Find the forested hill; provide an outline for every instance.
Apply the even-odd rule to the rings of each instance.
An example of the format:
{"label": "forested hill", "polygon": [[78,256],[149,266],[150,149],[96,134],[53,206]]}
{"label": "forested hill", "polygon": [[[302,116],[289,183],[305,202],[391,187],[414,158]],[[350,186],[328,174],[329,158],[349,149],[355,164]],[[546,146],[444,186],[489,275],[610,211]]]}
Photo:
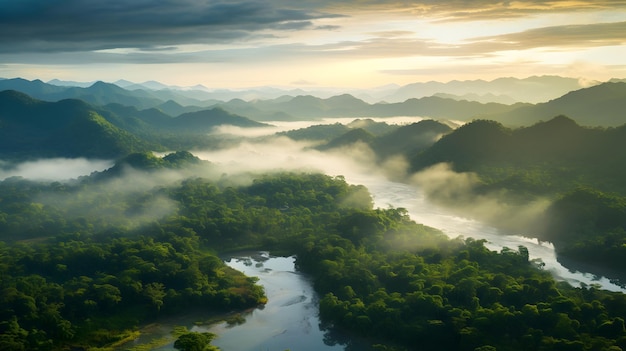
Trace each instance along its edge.
{"label": "forested hill", "polygon": [[[432,146],[421,153],[414,155],[411,164],[415,172],[443,162],[451,164],[453,169],[459,172],[472,172],[479,176],[480,182],[471,190],[477,198],[481,196],[493,196],[500,204],[514,203],[520,199],[527,203],[539,198],[550,199],[551,203],[542,215],[527,220],[526,227],[516,230],[525,230],[542,240],[551,241],[555,246],[559,258],[568,268],[591,271],[597,274],[626,279],[626,265],[623,258],[626,254],[626,152],[626,125],[614,128],[597,128],[581,127],[568,117],[558,116],[546,122],[541,122],[529,127],[510,129],[497,122],[486,120],[478,120],[467,124],[448,134]],[[509,222],[514,218],[497,218],[500,224]],[[444,199],[449,204],[455,199]],[[472,205],[461,201],[462,206]]]}
{"label": "forested hill", "polygon": [[594,286],[574,287],[557,282],[530,259],[525,248],[504,249],[499,253],[487,249],[482,241],[447,238],[443,233],[411,221],[405,209],[373,209],[371,196],[364,187],[347,184],[343,178],[319,174],[277,173],[258,175],[242,186],[229,177],[212,180],[195,176],[163,183],[163,171],[175,171],[195,159],[183,152],[157,159],[139,154],[117,163],[136,168],[135,178],[124,172],[68,184],[32,182],[14,178],[0,181],[0,234],[6,242],[0,244],[0,350],[111,350],[138,337],[137,325],[192,311],[203,311],[210,314],[247,308],[266,302],[261,287],[227,267],[213,252],[247,249],[268,249],[297,255],[297,267],[311,277],[320,296],[320,315],[330,340],[335,329],[368,338],[380,350],[406,351],[411,350],[617,350],[626,346],[626,295],[599,290]]}
{"label": "forested hill", "polygon": [[[134,107],[139,110],[157,109],[174,117],[182,114],[218,108],[257,121],[284,120],[306,120],[333,117],[366,117],[421,116],[432,118],[468,121],[478,118],[497,120],[508,126],[525,126],[563,114],[586,126],[619,126],[626,122],[622,112],[626,107],[626,82],[610,82],[572,91],[558,98],[542,103],[520,103],[508,104],[463,100],[458,97],[447,98],[431,88],[447,89],[445,85],[434,84],[427,89],[433,96],[425,96],[423,91],[412,89],[402,89],[404,98],[401,102],[395,99],[391,102],[381,101],[374,103],[365,101],[346,93],[324,98],[312,95],[286,95],[271,99],[244,100],[239,97],[224,101],[211,99],[207,92],[195,92],[176,90],[125,89],[111,83],[97,82],[88,87],[72,87],[51,85],[37,80],[32,81],[17,78],[0,80],[0,90],[12,89],[45,101],[58,101],[64,99],[80,99],[98,107],[115,104]],[[539,86],[545,89],[558,86],[550,95],[557,91],[567,91],[567,87],[578,88],[579,84],[569,80],[566,84],[555,77],[536,77],[521,84],[513,84],[519,89],[535,89]],[[453,85],[469,87],[479,82],[457,82]],[[520,90],[521,95],[528,94]],[[404,95],[411,92],[415,95]]]}
{"label": "forested hill", "polygon": [[2,91],[0,96],[0,155],[5,158],[70,157],[80,157],[111,158],[137,151],[159,150],[159,146],[141,139],[109,122],[91,106],[79,100],[64,100],[52,103],[33,99],[26,95],[15,91]]}
{"label": "forested hill", "polygon": [[72,157],[117,158],[135,152],[188,148],[207,145],[211,141],[205,135],[217,126],[230,125],[242,127],[259,127],[264,125],[241,116],[237,116],[218,108],[190,113],[173,118],[156,109],[139,110],[135,107],[116,104],[110,104],[103,107],[97,107],[80,100],[70,99],[53,102],[40,101],[17,91],[7,90],[0,93],[0,157],[7,159],[53,157]]}
{"label": "forested hill", "polygon": [[515,126],[527,126],[542,120],[547,120],[553,116],[563,114],[568,116],[582,125],[589,126],[620,126],[626,124],[626,82],[610,82],[587,88],[573,91],[561,97],[542,103],[520,107],[512,111],[484,116],[486,118],[497,120],[506,125]]}
{"label": "forested hill", "polygon": [[340,124],[324,125],[315,125],[310,127],[279,133],[295,140],[308,140],[322,142],[316,149],[323,150],[329,150],[351,146],[358,142],[366,145],[371,148],[379,161],[384,161],[390,157],[395,156],[409,157],[431,146],[443,135],[450,133],[453,129],[445,123],[433,120],[424,120],[406,125],[392,125],[382,122],[375,122],[370,119],[358,119],[347,125]]}
{"label": "forested hill", "polygon": [[[411,161],[412,169],[417,171],[438,163],[445,162],[452,163],[455,170],[477,172],[494,182],[524,169],[526,173],[535,170],[553,175],[562,174],[558,184],[552,184],[555,190],[567,189],[578,183],[626,194],[626,185],[623,181],[626,177],[626,154],[620,151],[626,149],[626,125],[615,128],[596,128],[582,127],[566,116],[558,116],[546,122],[541,122],[529,127],[513,129],[504,127],[501,123],[487,120],[476,120],[461,127],[442,138],[430,148],[419,154],[414,155]],[[531,183],[527,183],[528,191],[533,191]],[[544,190],[537,187],[536,191],[540,192]]]}

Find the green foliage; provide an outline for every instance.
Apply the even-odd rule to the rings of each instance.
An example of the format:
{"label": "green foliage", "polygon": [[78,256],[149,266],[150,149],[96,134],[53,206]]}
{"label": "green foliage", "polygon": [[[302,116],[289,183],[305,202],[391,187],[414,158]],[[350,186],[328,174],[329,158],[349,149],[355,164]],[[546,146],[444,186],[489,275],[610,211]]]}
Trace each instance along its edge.
{"label": "green foliage", "polygon": [[[449,241],[436,232],[405,221],[398,232],[383,225],[365,220],[368,240],[353,241],[351,231],[347,236],[349,240],[333,235],[305,246],[298,253],[298,267],[313,276],[316,289],[324,296],[320,302],[320,317],[332,326],[410,349],[431,350],[534,350],[576,347],[583,349],[618,347],[620,338],[625,336],[622,316],[626,311],[626,298],[623,294],[600,291],[593,287],[574,288],[566,284],[557,284],[548,272],[543,271],[528,260],[528,251],[522,246],[518,250],[504,249],[499,254],[484,248],[484,242],[471,239]],[[409,235],[413,242],[429,242],[425,245],[383,247],[397,235]]]}
{"label": "green foliage", "polygon": [[[530,350],[555,349],[606,349],[624,346],[625,295],[600,291],[595,286],[574,288],[556,281],[530,261],[526,248],[505,249],[498,253],[487,250],[483,241],[450,239],[438,231],[413,222],[403,208],[373,209],[371,198],[364,187],[348,185],[342,177],[297,173],[258,175],[249,185],[235,186],[233,181],[191,178],[136,190],[124,197],[112,188],[116,175],[101,180],[94,176],[80,182],[43,184],[13,178],[0,182],[0,224],[7,243],[0,244],[0,348],[5,349],[62,349],[72,344],[103,348],[120,342],[139,324],[159,316],[197,308],[215,311],[239,309],[265,303],[263,289],[252,280],[231,269],[212,253],[245,248],[263,248],[297,255],[297,267],[311,276],[320,295],[320,315],[326,324],[372,338],[380,349],[446,349],[469,350],[479,349]],[[620,224],[623,201],[616,197],[584,192],[562,201],[567,211],[581,201],[598,206],[595,212],[581,212],[580,221],[596,220],[610,228]],[[184,333],[177,339],[179,349],[211,349],[210,336],[197,333]],[[169,204],[168,210],[148,220],[131,215],[160,198]],[[166,161],[144,154],[130,157],[134,164],[159,169]],[[146,171],[140,175],[145,182],[155,173]],[[183,152],[172,158],[189,159]],[[124,220],[112,221],[119,214]]]}
{"label": "green foliage", "polygon": [[375,139],[374,135],[361,128],[352,129],[338,137],[331,140],[327,143],[325,145],[321,145],[316,148],[319,150],[327,150],[335,148],[346,147],[354,144],[358,142],[368,145],[372,143]]}
{"label": "green foliage", "polygon": [[[43,184],[15,178],[0,182],[0,212],[3,238],[11,244],[0,244],[0,320],[8,321],[1,326],[3,347],[31,349],[58,349],[69,343],[102,347],[119,341],[115,335],[157,316],[201,307],[209,310],[220,311],[244,308],[265,303],[263,289],[252,280],[229,268],[208,250],[231,250],[243,247],[288,250],[298,245],[300,238],[318,231],[325,232],[343,212],[351,208],[371,209],[371,198],[363,187],[348,185],[342,177],[333,178],[317,174],[283,174],[260,176],[250,186],[240,187],[194,178],[153,187],[123,186],[120,192],[118,181],[127,183],[130,178],[119,178],[114,172],[103,178],[97,175],[72,184]],[[156,175],[153,171],[180,163],[195,161],[182,152],[160,159],[148,154],[131,155],[122,162],[146,170],[140,174],[143,182]],[[154,202],[168,203],[166,210],[146,219],[142,214],[142,206],[153,213]]]}
{"label": "green foliage", "polygon": [[[550,219],[542,235],[554,243],[559,255],[567,259],[574,258],[581,262],[591,262],[601,267],[608,267],[618,273],[626,271],[626,263],[623,258],[626,253],[626,197],[613,194],[608,194],[597,190],[581,187],[564,195],[554,202],[547,212],[546,217]],[[620,277],[625,277],[621,273]]]}
{"label": "green foliage", "polygon": [[414,170],[420,170],[440,162],[450,162],[456,171],[474,172],[481,180],[472,191],[476,197],[485,196],[496,197],[499,202],[522,206],[540,198],[556,199],[543,218],[535,218],[530,231],[540,239],[553,242],[561,261],[570,267],[577,269],[574,260],[597,269],[596,273],[604,275],[608,269],[613,277],[625,278],[623,273],[626,268],[623,258],[626,251],[626,199],[626,154],[620,151],[626,149],[626,126],[605,129],[582,127],[568,117],[558,116],[546,122],[540,122],[529,127],[510,129],[496,122],[483,120],[478,120],[465,125],[445,136],[430,148],[414,156],[412,164]]}
{"label": "green foliage", "polygon": [[16,158],[23,156],[32,157],[55,156],[76,157],[80,156],[104,158],[112,158],[139,151],[158,150],[161,146],[146,141],[106,120],[95,108],[80,100],[64,100],[57,102],[45,102],[33,99],[16,92],[0,92],[0,101],[3,107],[3,111],[0,115],[0,153],[3,157]]}
{"label": "green foliage", "polygon": [[219,348],[210,345],[211,341],[215,338],[215,335],[210,333],[188,332],[178,337],[174,344],[174,348],[178,350],[185,351],[210,351],[219,350]]}
{"label": "green foliage", "polygon": [[456,171],[465,171],[476,172],[488,184],[496,184],[495,188],[506,188],[516,191],[529,191],[534,194],[551,194],[568,191],[577,186],[583,184],[605,191],[614,191],[626,194],[626,184],[622,181],[626,178],[625,155],[617,151],[626,148],[625,127],[603,129],[582,127],[566,116],[558,116],[546,122],[541,122],[529,127],[514,129],[510,129],[497,122],[485,120],[477,120],[467,124],[448,134],[424,152],[413,155],[411,162],[412,169],[417,171],[441,162],[452,163]]}

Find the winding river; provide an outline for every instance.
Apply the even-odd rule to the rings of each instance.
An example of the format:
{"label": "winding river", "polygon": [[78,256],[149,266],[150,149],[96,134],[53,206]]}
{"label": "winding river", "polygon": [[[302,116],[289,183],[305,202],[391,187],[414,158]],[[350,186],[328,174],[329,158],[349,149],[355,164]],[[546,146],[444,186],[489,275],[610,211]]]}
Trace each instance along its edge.
{"label": "winding river", "polygon": [[[294,269],[295,257],[274,257],[265,252],[234,257],[225,261],[228,265],[243,272],[249,276],[256,276],[264,287],[269,301],[263,308],[254,310],[244,315],[245,323],[235,326],[229,326],[226,322],[211,327],[207,330],[218,335],[213,344],[225,351],[230,350],[246,351],[269,350],[283,351],[288,349],[293,351],[344,350],[344,347],[329,338],[321,328],[318,316],[318,298],[308,278]],[[360,345],[358,350],[366,350],[365,345]]]}
{"label": "winding river", "polygon": [[[227,258],[225,263],[247,275],[257,277],[266,290],[268,304],[264,307],[244,313],[245,322],[237,325],[230,325],[224,322],[210,327],[188,325],[193,331],[209,331],[219,336],[212,343],[225,351],[269,351],[300,350],[304,351],[327,350],[369,350],[366,346],[353,338],[329,333],[321,328],[317,310],[317,296],[308,278],[294,269],[295,257],[272,257],[267,252],[243,254]],[[346,177],[347,182],[365,185],[373,195],[376,207],[405,207],[415,221],[440,229],[450,237],[464,236],[487,240],[487,248],[500,251],[503,247],[516,248],[520,245],[527,247],[531,258],[540,259],[545,263],[545,269],[550,270],[556,278],[567,281],[573,285],[586,284],[597,284],[605,289],[624,292],[625,290],[607,280],[584,273],[570,271],[557,262],[553,246],[546,243],[540,243],[533,239],[501,232],[480,222],[456,216],[447,211],[428,202],[419,189],[406,184],[391,182],[375,175],[360,174]],[[158,350],[173,350],[172,344]]]}
{"label": "winding river", "polygon": [[447,235],[452,238],[460,236],[487,240],[486,245],[489,249],[499,251],[505,247],[516,249],[521,245],[529,249],[529,259],[539,259],[545,264],[544,269],[549,270],[556,279],[567,281],[574,286],[578,286],[582,283],[589,285],[596,284],[607,290],[626,292],[626,289],[610,281],[609,279],[582,272],[572,271],[566,268],[557,261],[555,250],[552,244],[540,241],[512,233],[508,233],[474,220],[453,215],[450,211],[429,202],[418,188],[407,184],[388,181],[374,176],[357,175],[345,179],[352,183],[365,185],[374,197],[375,205],[382,208],[392,206],[406,208],[412,219],[419,223],[440,229]]}

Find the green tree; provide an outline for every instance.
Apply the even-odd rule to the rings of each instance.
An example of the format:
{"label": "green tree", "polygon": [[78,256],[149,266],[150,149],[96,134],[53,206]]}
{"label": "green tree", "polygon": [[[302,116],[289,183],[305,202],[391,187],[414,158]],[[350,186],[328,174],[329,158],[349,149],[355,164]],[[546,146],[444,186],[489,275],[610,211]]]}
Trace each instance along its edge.
{"label": "green tree", "polygon": [[186,351],[216,351],[220,349],[210,344],[215,337],[215,334],[210,333],[188,332],[183,334],[175,341],[174,346],[177,350]]}

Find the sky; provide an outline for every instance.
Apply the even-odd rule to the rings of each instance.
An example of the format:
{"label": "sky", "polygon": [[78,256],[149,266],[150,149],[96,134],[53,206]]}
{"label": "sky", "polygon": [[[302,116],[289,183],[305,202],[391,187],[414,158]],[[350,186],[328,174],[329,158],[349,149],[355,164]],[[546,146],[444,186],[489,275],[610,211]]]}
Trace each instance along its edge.
{"label": "sky", "polygon": [[53,79],[86,82],[100,80],[110,82],[123,79],[138,83],[153,80],[172,85],[189,86],[200,84],[213,89],[225,88],[232,89],[265,86],[310,88],[336,87],[369,89],[389,84],[404,85],[415,82],[486,79],[491,80],[500,77],[523,78],[536,75],[553,75],[603,81],[613,78],[626,78],[626,0],[530,1],[461,0],[448,1],[338,0],[132,0],[0,0],[0,78]]}

